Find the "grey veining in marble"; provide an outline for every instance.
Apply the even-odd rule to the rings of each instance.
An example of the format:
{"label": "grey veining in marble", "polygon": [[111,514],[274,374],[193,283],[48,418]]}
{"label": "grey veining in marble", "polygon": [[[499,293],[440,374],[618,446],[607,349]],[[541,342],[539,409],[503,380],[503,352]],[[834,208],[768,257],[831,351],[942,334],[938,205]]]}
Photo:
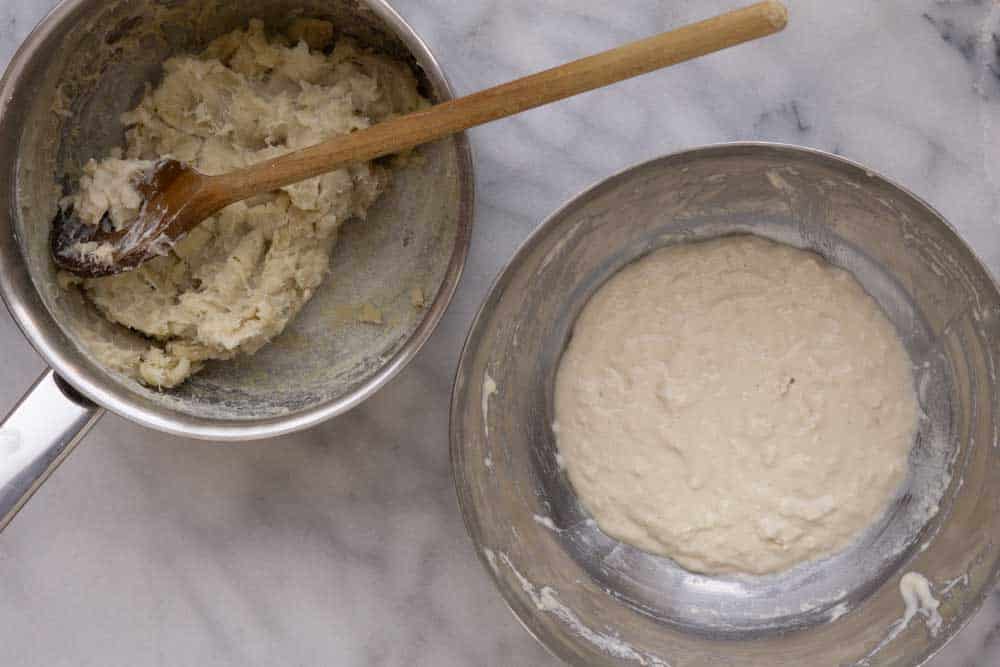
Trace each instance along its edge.
{"label": "grey veining in marble", "polygon": [[[871,165],[924,197],[958,227],[995,273],[1000,272],[1000,56],[1000,8],[986,0],[791,1],[791,27],[775,37],[472,131],[478,174],[477,226],[468,270],[453,306],[430,344],[408,370],[362,408],[309,432],[268,442],[225,446],[178,440],[107,416],[0,538],[0,665],[433,665],[556,665],[516,623],[488,582],[465,535],[451,483],[447,447],[447,412],[451,379],[468,324],[498,270],[539,221],[578,190],[629,164],[698,144],[743,139],[777,140],[822,148]],[[397,9],[425,38],[460,92],[468,92],[736,6],[734,1],[659,0],[396,0]],[[932,665],[936,667],[1000,665],[1000,595],[996,594]],[[43,367],[5,312],[0,315],[0,405],[6,410]],[[4,64],[54,0],[0,0],[0,64]]]}

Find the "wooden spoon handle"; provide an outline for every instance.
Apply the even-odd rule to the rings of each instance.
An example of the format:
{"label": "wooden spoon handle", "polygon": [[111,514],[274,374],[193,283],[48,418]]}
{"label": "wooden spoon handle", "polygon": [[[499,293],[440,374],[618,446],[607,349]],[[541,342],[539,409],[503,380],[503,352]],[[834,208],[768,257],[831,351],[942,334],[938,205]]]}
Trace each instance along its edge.
{"label": "wooden spoon handle", "polygon": [[436,105],[426,110],[395,118],[349,135],[337,137],[316,145],[234,172],[213,178],[213,185],[228,190],[235,201],[325,173],[350,163],[370,160],[398,152],[501,118],[778,32],[787,24],[787,11],[781,3],[769,0],[578,60],[467,96]]}

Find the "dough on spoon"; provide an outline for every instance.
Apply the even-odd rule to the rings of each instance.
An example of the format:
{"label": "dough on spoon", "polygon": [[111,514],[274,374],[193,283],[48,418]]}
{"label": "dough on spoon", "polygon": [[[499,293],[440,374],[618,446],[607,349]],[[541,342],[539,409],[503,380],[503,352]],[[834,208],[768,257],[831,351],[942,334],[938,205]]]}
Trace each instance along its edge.
{"label": "dough on spoon", "polygon": [[[176,158],[207,174],[223,173],[323,141],[428,105],[417,91],[417,81],[407,64],[359,48],[346,39],[331,45],[333,26],[317,21],[293,23],[288,33],[295,39],[267,35],[261,22],[255,21],[214,41],[200,56],[178,56],[165,62],[163,81],[122,119],[128,127],[125,147],[85,166],[78,193],[69,199],[82,221],[96,225],[106,211],[117,229],[127,225],[136,217],[141,200],[134,186],[146,167],[163,155]],[[340,225],[350,218],[362,219],[389,182],[387,168],[364,162],[228,207],[199,226],[166,256],[152,260],[137,270],[116,276],[81,281],[63,275],[63,285],[78,284],[105,318],[151,337],[146,351],[104,346],[100,361],[153,387],[174,387],[199,370],[207,360],[251,354],[280,334],[324,281]]]}
{"label": "dough on spoon", "polygon": [[555,399],[557,444],[575,492],[605,533],[649,552],[669,556],[689,570],[704,573],[772,573],[842,550],[883,513],[905,479],[918,416],[909,357],[886,315],[850,274],[807,252],[754,237],[742,236],[670,247],[650,254],[614,275],[584,306],[558,370]]}

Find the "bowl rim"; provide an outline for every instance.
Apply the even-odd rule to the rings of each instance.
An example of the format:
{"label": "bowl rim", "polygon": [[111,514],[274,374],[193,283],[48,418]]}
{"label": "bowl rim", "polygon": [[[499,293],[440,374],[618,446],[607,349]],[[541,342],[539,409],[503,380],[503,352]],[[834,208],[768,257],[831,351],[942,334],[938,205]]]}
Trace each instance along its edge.
{"label": "bowl rim", "polygon": [[[60,377],[93,402],[135,423],[177,436],[219,441],[243,441],[270,438],[306,429],[358,406],[389,382],[414,358],[436,329],[457,291],[469,251],[474,220],[475,185],[473,155],[466,133],[453,135],[458,164],[459,198],[456,235],[449,263],[434,301],[428,306],[420,323],[398,351],[361,385],[345,395],[287,415],[242,420],[201,417],[169,409],[138,398],[131,390],[87,358],[62,331],[38,294],[28,272],[15,231],[17,158],[0,165],[0,183],[6,184],[0,194],[0,295],[19,329],[42,358]],[[17,49],[0,80],[0,134],[10,133],[13,100],[29,94],[22,86],[22,78],[40,52],[45,39],[71,19],[87,0],[61,0],[34,28]],[[440,63],[413,27],[385,0],[358,0],[362,6],[373,12],[387,29],[398,37],[438,91],[441,102],[455,98],[454,90]]]}
{"label": "bowl rim", "polygon": [[[806,156],[853,169],[896,189],[923,207],[952,233],[992,282],[994,289],[1000,291],[1000,284],[993,272],[955,227],[935,207],[900,183],[857,161],[821,149],[782,142],[756,141],[733,141],[705,144],[673,151],[656,157],[635,162],[583,188],[562,203],[528,234],[494,278],[469,328],[455,372],[449,409],[449,454],[456,495],[468,536],[479,560],[507,608],[529,635],[550,654],[570,664],[579,656],[557,650],[558,643],[551,644],[529,624],[535,614],[533,606],[525,616],[519,613],[514,591],[501,583],[498,572],[488,560],[479,536],[479,515],[475,513],[469,485],[464,483],[465,452],[459,436],[461,416],[459,406],[463,393],[473,384],[466,381],[472,357],[490,308],[509,280],[513,269],[565,214],[585,200],[596,196],[630,177],[633,173],[656,164],[733,150],[768,150]],[[987,597],[1000,582],[1000,568],[994,568],[989,579],[983,583],[974,600],[966,608],[968,614],[949,627],[950,632],[913,667],[924,667],[966,627],[981,609]]]}

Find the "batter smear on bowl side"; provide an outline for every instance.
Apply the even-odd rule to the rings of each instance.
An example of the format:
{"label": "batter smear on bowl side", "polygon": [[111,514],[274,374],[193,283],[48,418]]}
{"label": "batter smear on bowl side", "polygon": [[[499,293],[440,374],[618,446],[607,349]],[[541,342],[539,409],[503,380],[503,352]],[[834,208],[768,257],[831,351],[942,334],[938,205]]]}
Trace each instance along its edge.
{"label": "batter smear on bowl side", "polygon": [[883,513],[903,483],[919,417],[910,361],[900,339],[879,306],[848,273],[807,252],[754,237],[740,236],[663,248],[626,267],[598,290],[583,309],[558,371],[555,400],[557,444],[575,492],[605,533],[649,552],[668,556],[689,570],[704,573],[770,574],[842,550]]}
{"label": "batter smear on bowl side", "polygon": [[[98,224],[106,213],[116,230],[127,226],[136,218],[142,199],[135,186],[156,159],[171,156],[209,175],[233,171],[428,106],[408,65],[361,48],[348,39],[333,40],[333,25],[322,21],[299,20],[284,35],[268,35],[259,20],[213,41],[202,54],[173,57],[164,64],[164,77],[122,121],[127,127],[125,147],[85,166],[79,192],[64,201],[85,224]],[[284,188],[268,195],[231,205],[199,226],[164,255],[131,272],[110,277],[82,280],[64,272],[59,279],[65,288],[77,284],[106,318],[150,337],[149,347],[142,351],[105,347],[100,361],[150,386],[169,388],[180,384],[210,360],[252,354],[281,333],[321,285],[330,268],[330,258],[339,227],[350,218],[362,219],[389,182],[390,170],[381,164],[362,163]],[[98,257],[106,248],[79,248]]]}

